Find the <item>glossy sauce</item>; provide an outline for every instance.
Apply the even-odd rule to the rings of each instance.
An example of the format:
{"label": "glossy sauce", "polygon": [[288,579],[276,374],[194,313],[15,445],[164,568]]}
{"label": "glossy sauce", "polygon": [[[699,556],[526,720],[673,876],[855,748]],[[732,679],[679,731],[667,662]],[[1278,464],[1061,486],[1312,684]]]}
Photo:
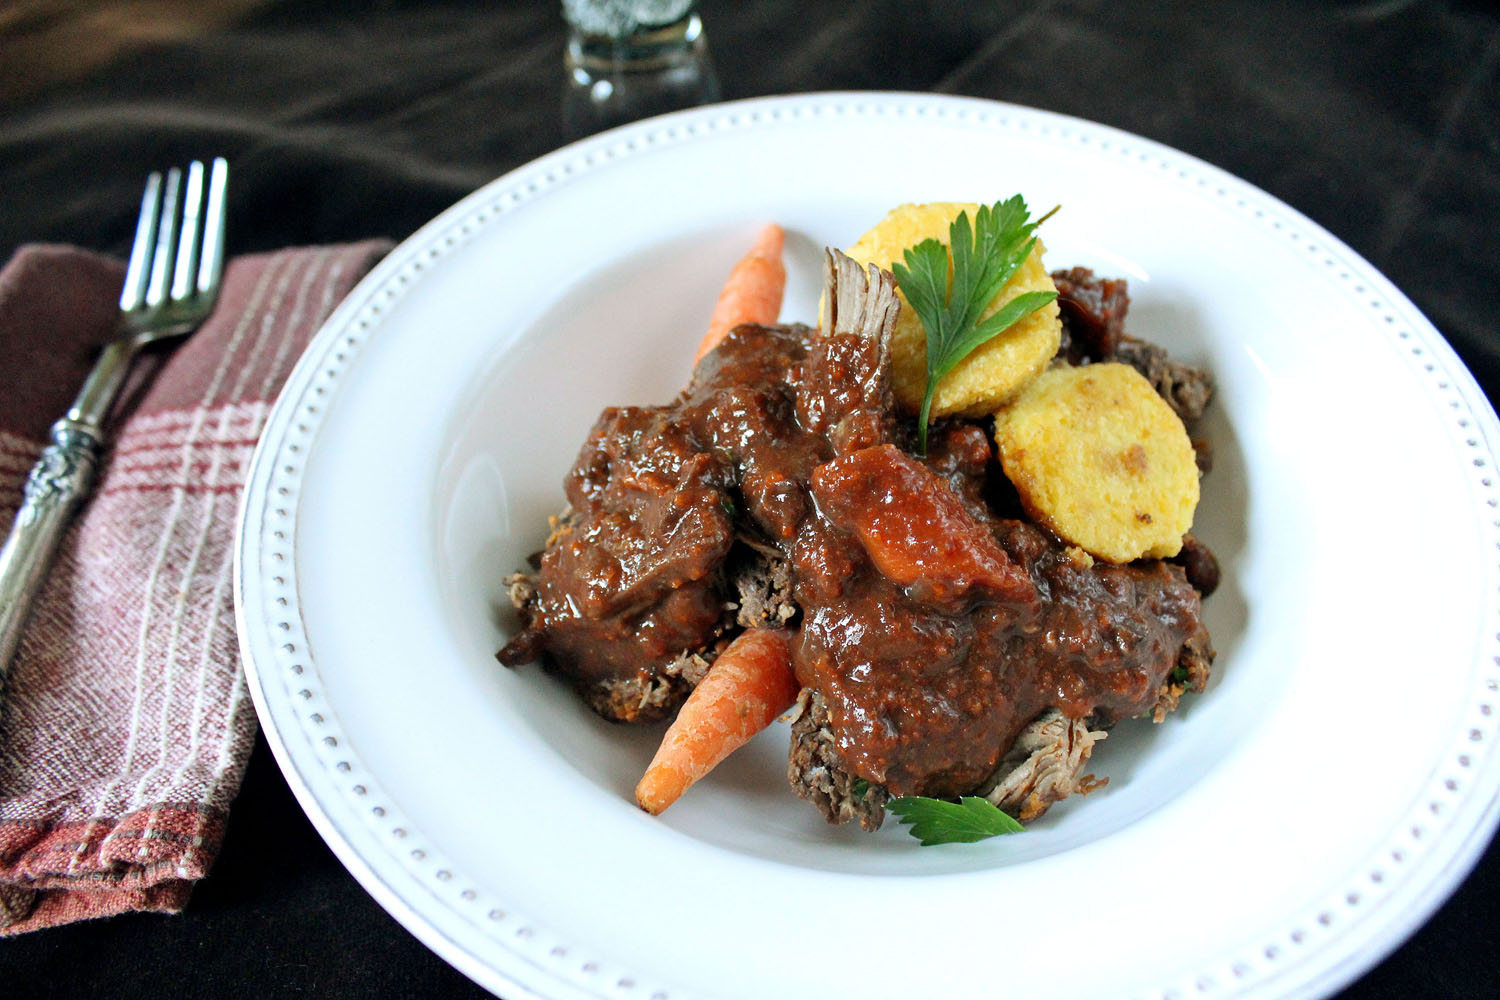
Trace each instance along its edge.
{"label": "glossy sauce", "polygon": [[794,664],[799,682],[824,694],[838,750],[848,770],[897,794],[957,795],[982,785],[1022,727],[1048,706],[1105,723],[1150,711],[1185,642],[1202,634],[1198,595],[1179,568],[1155,561],[1119,566],[1096,564],[1029,523],[1002,514],[993,497],[1004,492],[985,431],[974,422],[951,422],[934,428],[932,455],[920,461],[903,448],[911,433],[895,416],[878,345],[850,336],[816,339],[806,327],[739,327],[699,364],[689,389],[667,406],[610,408],[600,416],[566,481],[572,526],[542,555],[532,622],[501,658],[520,663],[539,649],[578,686],[653,674],[684,651],[704,649],[733,628],[726,565],[733,548],[749,541],[789,559],[797,605]]}

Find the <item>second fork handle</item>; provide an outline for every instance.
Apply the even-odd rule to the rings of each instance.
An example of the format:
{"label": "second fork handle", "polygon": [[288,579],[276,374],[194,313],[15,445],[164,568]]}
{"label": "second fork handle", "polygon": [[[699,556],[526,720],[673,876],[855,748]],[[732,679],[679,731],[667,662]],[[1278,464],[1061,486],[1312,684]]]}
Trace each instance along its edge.
{"label": "second fork handle", "polygon": [[52,426],[50,443],[28,477],[23,490],[23,500],[0,554],[0,691],[28,617],[32,601],[40,590],[48,569],[74,511],[93,487],[101,444],[96,428],[65,417]]}

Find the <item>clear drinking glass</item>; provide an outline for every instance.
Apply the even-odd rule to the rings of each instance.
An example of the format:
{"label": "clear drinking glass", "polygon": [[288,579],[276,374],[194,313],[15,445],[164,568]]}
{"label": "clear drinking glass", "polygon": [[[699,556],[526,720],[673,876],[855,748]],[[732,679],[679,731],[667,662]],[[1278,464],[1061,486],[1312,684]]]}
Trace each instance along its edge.
{"label": "clear drinking glass", "polygon": [[563,14],[570,28],[564,64],[567,77],[563,111],[565,127],[571,137],[581,136],[631,120],[717,100],[720,94],[695,0],[562,0]]}

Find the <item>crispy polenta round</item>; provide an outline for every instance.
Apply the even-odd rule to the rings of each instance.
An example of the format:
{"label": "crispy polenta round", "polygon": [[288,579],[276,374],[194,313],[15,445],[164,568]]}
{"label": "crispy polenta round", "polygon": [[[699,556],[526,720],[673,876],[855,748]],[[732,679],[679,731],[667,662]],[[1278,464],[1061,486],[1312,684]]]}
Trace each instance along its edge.
{"label": "crispy polenta round", "polygon": [[1107,363],[1074,368],[1064,365],[1049,369],[1025,387],[1011,404],[997,412],[995,434],[1002,466],[1030,515],[1064,539],[1105,560],[1120,564],[1144,557],[1176,556],[1191,525],[1199,494],[1199,477],[1191,443],[1180,419],[1140,373],[1127,364]]}
{"label": "crispy polenta round", "polygon": [[[931,409],[932,417],[948,415],[982,416],[992,412],[1043,371],[1060,346],[1061,328],[1060,309],[1055,301],[1021,319],[969,355],[938,382]],[[973,203],[906,204],[894,209],[845,252],[856,261],[890,270],[893,263],[903,260],[902,251],[932,237],[948,245],[950,224],[960,211],[967,211],[972,225],[979,206]],[[919,410],[926,386],[926,332],[920,320],[901,294],[902,305],[892,337],[892,382],[898,402],[911,413]],[[1030,291],[1056,291],[1042,260],[1043,247],[1039,239],[1032,253],[980,317],[987,318],[1015,296]]]}

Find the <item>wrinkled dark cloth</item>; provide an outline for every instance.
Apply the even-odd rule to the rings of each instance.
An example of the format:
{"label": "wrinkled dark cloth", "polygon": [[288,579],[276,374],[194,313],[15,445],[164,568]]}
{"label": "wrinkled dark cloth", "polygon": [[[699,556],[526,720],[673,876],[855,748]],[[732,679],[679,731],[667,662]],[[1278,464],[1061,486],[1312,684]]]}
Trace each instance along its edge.
{"label": "wrinkled dark cloth", "polygon": [[[1109,0],[807,4],[784,0],[703,0],[701,8],[724,98],[841,88],[937,91],[1012,101],[1115,125],[1197,155],[1267,190],[1334,232],[1394,281],[1452,342],[1492,400],[1500,397],[1500,341],[1492,290],[1500,285],[1500,14],[1481,3]],[[75,0],[41,15],[0,20],[0,258],[24,241],[53,240],[119,253],[126,247],[140,177],[149,169],[213,151],[235,160],[233,251],[406,234],[474,187],[562,143],[562,24],[556,3],[390,1],[367,4],[223,0],[209,25],[194,28],[201,12],[146,31],[137,2],[130,43],[90,56],[74,43],[63,70],[42,58],[45,36],[109,3]],[[302,817],[263,746],[254,753],[218,865],[179,918],[123,917],[0,942],[7,990],[13,995],[172,995],[479,996],[483,993],[402,931],[339,866]],[[1493,846],[1449,903],[1404,947],[1341,994],[1348,1000],[1500,996],[1490,930],[1500,924],[1500,854]],[[1266,835],[1296,836],[1292,818]],[[97,16],[84,39],[105,33]]]}

